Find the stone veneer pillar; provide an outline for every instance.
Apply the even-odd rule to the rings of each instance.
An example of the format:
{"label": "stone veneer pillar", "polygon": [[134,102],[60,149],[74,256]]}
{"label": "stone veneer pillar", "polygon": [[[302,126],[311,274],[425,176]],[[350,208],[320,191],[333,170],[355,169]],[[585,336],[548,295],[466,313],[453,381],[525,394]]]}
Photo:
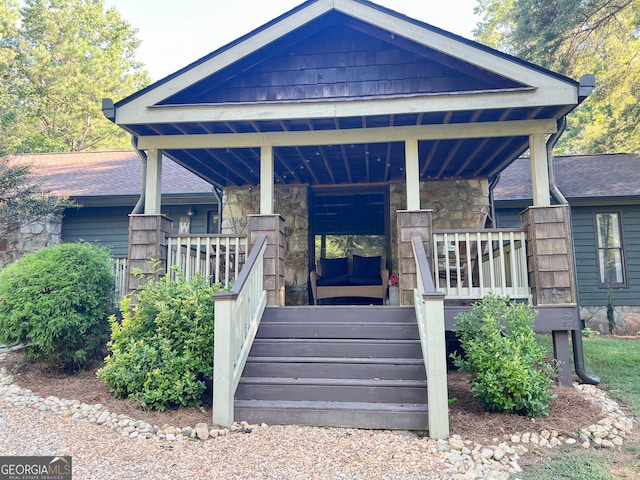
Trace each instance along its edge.
{"label": "stone veneer pillar", "polygon": [[[534,306],[568,304],[577,304],[574,280],[573,257],[569,223],[569,207],[565,205],[550,206],[530,207],[521,213],[521,222],[523,227],[527,229],[527,259],[530,284]],[[552,330],[553,344],[556,359],[562,362],[559,381],[564,385],[571,385],[573,379],[571,375],[568,335],[568,330]],[[576,318],[576,329],[580,325]]]}
{"label": "stone veneer pillar", "polygon": [[[127,293],[133,293],[151,278],[158,278],[166,273],[167,261],[167,235],[172,233],[173,225],[172,220],[163,215],[157,214],[131,214],[129,225],[129,248],[127,270]],[[133,275],[134,271],[142,272],[143,276]]]}
{"label": "stone veneer pillar", "polygon": [[413,291],[417,286],[416,268],[411,239],[411,233],[415,231],[419,232],[423,240],[428,257],[431,261],[432,241],[432,226],[433,210],[428,210],[408,211],[400,209],[397,213],[398,264],[399,274],[399,301],[400,305],[413,305]]}
{"label": "stone veneer pillar", "polygon": [[267,238],[267,245],[265,253],[263,270],[264,280],[264,287],[267,292],[267,305],[274,306],[285,306],[285,237],[284,220],[282,216],[275,214],[273,215],[248,215],[248,244],[252,248],[260,234],[265,234]]}

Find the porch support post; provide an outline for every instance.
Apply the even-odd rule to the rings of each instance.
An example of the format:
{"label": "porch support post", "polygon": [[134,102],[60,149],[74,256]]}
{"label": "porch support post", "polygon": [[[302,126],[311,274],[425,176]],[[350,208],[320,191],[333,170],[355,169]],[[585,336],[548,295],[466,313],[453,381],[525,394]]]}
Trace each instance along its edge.
{"label": "porch support post", "polygon": [[273,147],[269,145],[265,145],[260,148],[260,213],[263,215],[270,215],[274,213],[274,172]]}
{"label": "porch support post", "polygon": [[397,229],[399,288],[399,305],[413,305],[414,301],[414,290],[417,286],[417,279],[416,264],[413,251],[412,240],[412,232],[418,232],[423,240],[430,264],[432,265],[432,222],[433,210],[420,210],[416,211],[397,211]]}
{"label": "porch support post", "polygon": [[[168,218],[162,215],[132,214],[129,221],[129,234],[126,290],[128,294],[134,293],[151,278],[156,279],[167,271],[167,235],[173,231],[173,222]],[[142,275],[133,275],[133,271],[141,271]],[[133,298],[135,303],[135,294]]]}
{"label": "porch support post", "polygon": [[563,385],[571,385],[572,381],[571,367],[569,360],[568,331],[579,329],[572,257],[572,245],[569,226],[569,210],[567,205],[555,205],[546,207],[536,206],[527,208],[521,215],[521,223],[527,230],[527,259],[530,283],[534,306],[574,307],[577,311],[573,323],[567,323],[560,314],[551,326],[555,356],[562,363],[559,379]]}
{"label": "porch support post", "polygon": [[547,206],[551,204],[550,199],[550,190],[548,170],[548,164],[546,144],[546,136],[543,134],[535,134],[529,136],[530,156],[531,170],[533,197],[533,202],[534,206]]}
{"label": "porch support post", "polygon": [[265,234],[267,238],[267,244],[264,256],[263,275],[263,284],[267,294],[267,305],[272,306],[285,306],[285,251],[284,220],[282,216],[274,214],[272,215],[248,215],[248,237],[247,239],[250,250],[253,248],[260,234]]}
{"label": "porch support post", "polygon": [[420,210],[420,197],[419,174],[419,165],[418,142],[417,140],[405,140],[405,170],[406,180],[407,210],[410,211],[416,211]]}
{"label": "porch support post", "polygon": [[145,175],[146,175],[145,203],[144,214],[161,214],[161,188],[162,166],[162,151],[157,149],[149,149],[147,152],[147,159]]}

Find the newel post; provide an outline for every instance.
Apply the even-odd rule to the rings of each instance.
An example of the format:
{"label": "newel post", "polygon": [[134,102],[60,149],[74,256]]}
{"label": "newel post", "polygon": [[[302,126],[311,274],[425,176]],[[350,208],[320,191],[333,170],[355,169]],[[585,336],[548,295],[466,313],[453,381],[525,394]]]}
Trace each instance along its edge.
{"label": "newel post", "polygon": [[252,249],[261,234],[265,234],[267,238],[267,245],[264,257],[264,268],[263,272],[264,282],[264,288],[267,293],[267,305],[272,306],[285,306],[285,237],[284,218],[277,214],[273,215],[248,215],[248,244]]}
{"label": "newel post", "polygon": [[234,422],[234,398],[235,394],[234,375],[234,364],[236,357],[232,351],[232,346],[236,344],[233,327],[235,324],[234,320],[235,302],[236,295],[226,294],[216,294],[214,306],[215,324],[214,349],[213,382],[212,417],[213,424],[228,427]]}
{"label": "newel post", "polygon": [[397,211],[398,264],[399,274],[399,301],[400,305],[412,305],[414,301],[414,290],[417,286],[416,271],[416,265],[413,251],[412,240],[412,232],[418,232],[423,239],[428,258],[430,257],[432,249],[432,224],[433,210],[406,211]]}

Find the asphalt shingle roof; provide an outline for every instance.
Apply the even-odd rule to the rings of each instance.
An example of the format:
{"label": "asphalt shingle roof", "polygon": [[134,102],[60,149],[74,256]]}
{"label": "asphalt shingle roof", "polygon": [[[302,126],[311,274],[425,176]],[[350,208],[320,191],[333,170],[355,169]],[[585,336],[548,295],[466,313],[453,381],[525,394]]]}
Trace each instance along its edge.
{"label": "asphalt shingle roof", "polygon": [[[560,190],[567,199],[607,198],[640,196],[640,154],[603,154],[597,155],[560,156],[554,158],[556,182]],[[530,164],[529,158],[519,158],[501,173],[499,182],[494,191],[496,201],[525,200],[532,200],[532,188]]]}
{"label": "asphalt shingle roof", "polygon": [[[45,188],[55,195],[75,197],[116,196],[136,196],[141,194],[141,161],[135,151],[108,151],[104,152],[81,152],[19,155],[19,161],[32,165],[33,169]],[[162,194],[207,194],[212,192],[212,185],[165,157],[163,161]]]}

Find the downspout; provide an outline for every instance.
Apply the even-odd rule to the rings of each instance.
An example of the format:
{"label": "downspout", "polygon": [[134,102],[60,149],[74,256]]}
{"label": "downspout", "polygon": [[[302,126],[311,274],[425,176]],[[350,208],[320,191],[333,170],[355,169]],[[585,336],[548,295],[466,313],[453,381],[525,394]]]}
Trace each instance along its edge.
{"label": "downspout", "polygon": [[222,230],[222,196],[217,187],[213,185],[212,191],[218,203],[218,231],[214,233],[220,234]]}
{"label": "downspout", "polygon": [[136,135],[132,135],[131,139],[133,147],[140,159],[142,167],[141,186],[142,191],[140,197],[131,213],[132,214],[139,214],[144,212],[145,199],[146,185],[146,177],[147,157],[146,153],[142,150],[138,149],[138,139]]}
{"label": "downspout", "polygon": [[[550,192],[554,200],[560,204],[568,206],[568,224],[570,237],[573,243],[573,231],[571,213],[571,209],[568,201],[559,189],[556,182],[555,175],[553,149],[566,127],[566,117],[564,116],[558,120],[558,130],[548,140],[546,146],[547,152]],[[600,377],[587,373],[585,369],[584,356],[581,329],[576,330],[574,328],[571,332],[575,374],[584,382],[588,384],[596,385],[600,383]],[[572,248],[572,257],[573,271],[576,300],[578,307],[580,306],[579,298],[576,267],[575,248]]]}
{"label": "downspout", "polygon": [[[145,203],[146,181],[146,175],[147,157],[146,153],[138,148],[138,140],[137,136],[133,135],[131,137],[132,146],[141,160],[142,164],[142,190],[141,195],[136,204],[131,214],[136,214],[143,213]],[[102,98],[102,112],[107,119],[114,123],[116,122],[116,108],[113,101],[109,98]]]}
{"label": "downspout", "polygon": [[494,196],[494,190],[498,183],[500,179],[500,173],[490,177],[488,186],[489,190],[489,200],[490,214],[491,226],[493,229],[496,225],[495,203]]}

